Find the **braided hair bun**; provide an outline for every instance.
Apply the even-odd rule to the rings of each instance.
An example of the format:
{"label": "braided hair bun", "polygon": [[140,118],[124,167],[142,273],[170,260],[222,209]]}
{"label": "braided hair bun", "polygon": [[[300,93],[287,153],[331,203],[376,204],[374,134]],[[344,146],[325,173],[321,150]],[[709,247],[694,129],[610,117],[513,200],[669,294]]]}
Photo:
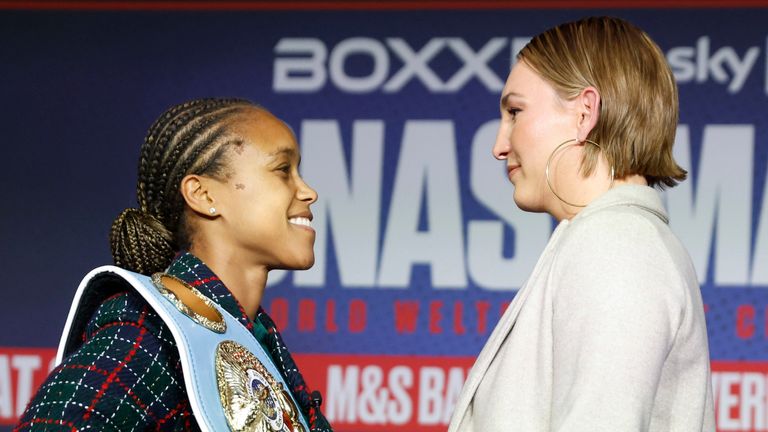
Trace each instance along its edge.
{"label": "braided hair bun", "polygon": [[137,209],[129,208],[120,213],[113,223],[110,235],[110,242],[113,258],[116,265],[138,273],[147,275],[164,270],[175,254],[176,248],[174,244],[172,234],[152,215]]}

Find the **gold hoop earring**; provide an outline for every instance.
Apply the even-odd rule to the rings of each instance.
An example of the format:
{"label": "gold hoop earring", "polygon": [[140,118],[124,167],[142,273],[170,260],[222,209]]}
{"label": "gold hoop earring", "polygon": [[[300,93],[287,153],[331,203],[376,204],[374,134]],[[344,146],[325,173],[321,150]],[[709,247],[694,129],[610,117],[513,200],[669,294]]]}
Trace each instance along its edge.
{"label": "gold hoop earring", "polygon": [[[560,148],[570,143],[574,142],[579,143],[578,139],[570,139],[561,143],[553,150],[548,159],[545,170],[545,175],[547,184],[550,190],[555,197],[562,202],[570,206],[581,208],[586,207],[586,205],[576,204],[570,202],[561,197],[554,189],[551,183],[550,176],[549,174],[551,161]],[[592,140],[586,139],[584,141],[602,150],[601,146]],[[613,186],[614,178],[614,167],[611,165],[611,179],[609,189]]]}

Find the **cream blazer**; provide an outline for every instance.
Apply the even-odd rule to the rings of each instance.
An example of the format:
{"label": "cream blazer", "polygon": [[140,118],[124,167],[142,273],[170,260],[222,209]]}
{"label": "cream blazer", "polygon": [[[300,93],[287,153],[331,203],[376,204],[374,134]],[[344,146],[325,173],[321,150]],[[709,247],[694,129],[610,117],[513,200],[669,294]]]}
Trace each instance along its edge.
{"label": "cream blazer", "polygon": [[651,187],[630,185],[614,187],[585,208],[572,220],[559,223],[526,284],[518,292],[476,360],[456,404],[448,432],[624,431],[679,432],[715,431],[707,337],[702,300],[696,275],[687,252],[668,227],[668,220],[658,193]]}

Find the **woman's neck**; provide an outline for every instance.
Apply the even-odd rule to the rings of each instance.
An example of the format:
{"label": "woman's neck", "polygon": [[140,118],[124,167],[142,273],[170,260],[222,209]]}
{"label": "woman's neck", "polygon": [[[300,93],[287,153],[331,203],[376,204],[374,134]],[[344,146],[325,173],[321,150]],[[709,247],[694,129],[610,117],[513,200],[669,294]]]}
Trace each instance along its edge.
{"label": "woman's neck", "polygon": [[[586,195],[590,197],[584,204],[587,205],[610,189],[623,185],[648,185],[646,178],[641,175],[634,174],[618,179],[614,179],[612,183],[606,188],[605,184],[601,185],[596,182],[587,182],[582,189],[586,192]],[[577,207],[568,205],[560,201],[555,199],[555,211],[549,213],[559,222],[565,219],[571,220],[585,207]]]}
{"label": "woman's neck", "polygon": [[268,271],[266,267],[243,262],[237,258],[236,254],[208,247],[198,244],[193,244],[189,251],[203,261],[219,278],[222,282],[231,292],[235,298],[243,308],[248,317],[253,320],[259,308],[266,284]]}

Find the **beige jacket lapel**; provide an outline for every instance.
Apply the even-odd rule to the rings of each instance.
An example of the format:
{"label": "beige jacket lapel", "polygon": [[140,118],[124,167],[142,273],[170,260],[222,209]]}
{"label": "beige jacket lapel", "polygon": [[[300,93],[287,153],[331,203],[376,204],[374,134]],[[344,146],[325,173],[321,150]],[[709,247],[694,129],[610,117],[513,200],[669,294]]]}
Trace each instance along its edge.
{"label": "beige jacket lapel", "polygon": [[[454,410],[448,432],[456,432],[461,423],[481,381],[499,350],[513,327],[522,307],[532,288],[530,282],[527,283],[521,288],[500,320],[479,355],[468,376]],[[544,259],[550,254],[564,228],[568,225],[568,221],[564,220],[558,225],[541,255],[528,281],[535,280],[541,270],[542,263],[548,261]]]}
{"label": "beige jacket lapel", "polygon": [[453,432],[457,430],[477,389],[492,361],[498,352],[503,342],[513,327],[522,306],[529,291],[526,287],[520,290],[498,323],[486,344],[483,348],[471,370],[460,396],[457,402],[451,423],[448,431]]}

